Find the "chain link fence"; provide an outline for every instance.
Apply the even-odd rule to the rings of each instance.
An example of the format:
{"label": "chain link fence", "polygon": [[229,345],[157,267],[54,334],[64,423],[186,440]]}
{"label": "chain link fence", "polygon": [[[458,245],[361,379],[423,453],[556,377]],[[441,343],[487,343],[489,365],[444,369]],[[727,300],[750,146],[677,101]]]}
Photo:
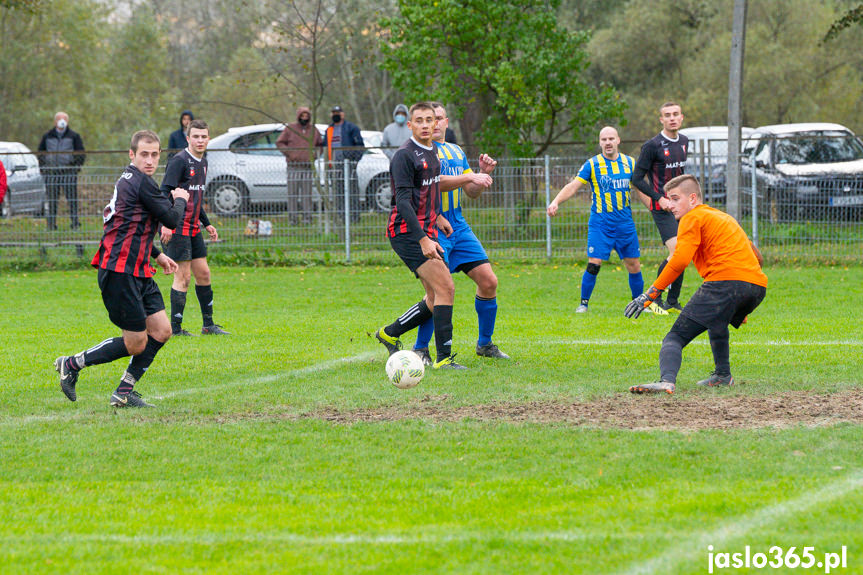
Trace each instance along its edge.
{"label": "chain link fence", "polygon": [[[386,155],[366,153],[358,162],[288,166],[282,155],[213,150],[208,151],[209,165],[205,208],[221,239],[208,245],[209,257],[219,263],[396,262],[385,234],[391,194]],[[128,152],[89,153],[79,174],[41,174],[35,154],[0,152],[9,183],[0,224],[0,257],[5,266],[69,265],[90,260],[102,235],[102,210],[113,194],[114,184],[129,160]],[[752,151],[743,157],[740,190],[743,213],[740,222],[770,260],[859,262],[863,243],[863,174],[826,172],[816,175],[779,176]],[[547,218],[544,207],[577,172],[587,157],[595,153],[593,146],[569,146],[566,156],[499,159],[493,186],[479,198],[465,200],[464,215],[494,260],[585,260],[587,225],[590,214],[590,194],[582,193],[563,206],[555,218]],[[724,142],[710,142],[710,147],[691,150],[688,172],[697,175],[704,185],[707,202],[723,210],[726,202],[725,160],[727,147]],[[651,218],[640,202],[633,202],[633,213],[645,259],[659,259],[665,252]],[[637,155],[637,144],[630,143],[628,153]],[[74,196],[68,191],[74,179]],[[154,175],[160,183],[163,172]]]}

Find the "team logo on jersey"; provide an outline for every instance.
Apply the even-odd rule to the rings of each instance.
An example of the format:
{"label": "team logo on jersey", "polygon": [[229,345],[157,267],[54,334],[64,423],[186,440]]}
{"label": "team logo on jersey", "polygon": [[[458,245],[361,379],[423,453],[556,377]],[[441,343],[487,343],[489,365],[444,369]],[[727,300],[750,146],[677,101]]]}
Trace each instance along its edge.
{"label": "team logo on jersey", "polygon": [[428,169],[428,165],[425,159],[423,159],[423,169]]}
{"label": "team logo on jersey", "polygon": [[195,176],[195,170],[193,166],[190,170],[190,176],[193,177]]}
{"label": "team logo on jersey", "polygon": [[664,151],[664,155],[667,157],[670,156],[670,150],[666,148]]}

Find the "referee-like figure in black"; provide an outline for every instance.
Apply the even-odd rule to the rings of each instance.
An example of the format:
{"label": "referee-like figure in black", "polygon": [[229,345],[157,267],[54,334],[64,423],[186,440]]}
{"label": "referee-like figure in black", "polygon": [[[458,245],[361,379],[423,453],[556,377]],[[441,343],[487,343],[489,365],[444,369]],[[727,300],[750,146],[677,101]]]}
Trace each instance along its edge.
{"label": "referee-like figure in black", "polygon": [[104,231],[98,251],[91,262],[98,270],[98,282],[110,320],[122,330],[122,336],[110,338],[78,354],[58,357],[53,364],[60,376],[61,389],[70,401],[76,401],[76,385],[80,370],[88,366],[111,362],[124,357],[133,356],[117,388],[110,398],[110,405],[117,407],[152,407],[133,388],[149,367],[159,350],[171,336],[171,329],[160,290],[153,277],[155,270],[150,264],[150,257],[169,275],[177,270],[177,263],[154,247],[153,240],[159,224],[173,229],[182,222],[189,194],[183,189],[172,189],[173,205],[170,197],[162,193],[152,177],[157,168],[160,154],[160,140],[154,132],[143,129],[132,136],[129,154],[131,161],[115,185],[113,197],[103,211]]}
{"label": "referee-like figure in black", "polygon": [[[659,231],[663,243],[667,248],[669,256],[660,263],[657,278],[676,248],[678,223],[670,211],[670,203],[664,192],[664,185],[673,178],[683,174],[687,157],[688,137],[678,133],[684,118],[680,104],[666,101],[660,108],[660,121],[663,127],[660,133],[643,145],[632,176],[632,183],[640,192],[639,197],[649,210]],[[655,303],[667,311],[681,311],[683,306],[678,302],[683,281],[682,271],[669,288],[667,300],[658,299]]]}

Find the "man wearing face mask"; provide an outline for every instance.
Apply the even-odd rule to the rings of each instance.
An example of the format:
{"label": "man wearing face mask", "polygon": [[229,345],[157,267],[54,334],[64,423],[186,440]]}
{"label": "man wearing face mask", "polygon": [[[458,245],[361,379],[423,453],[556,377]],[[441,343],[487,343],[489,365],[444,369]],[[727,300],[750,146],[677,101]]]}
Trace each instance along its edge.
{"label": "man wearing face mask", "polygon": [[287,164],[287,190],[288,212],[291,223],[310,223],[312,215],[312,189],[314,184],[313,163],[319,151],[323,146],[323,138],[311,121],[311,110],[307,107],[298,107],[296,116],[298,121],[287,125],[277,140],[276,145],[285,156]]}
{"label": "man wearing face mask", "polygon": [[393,111],[394,122],[387,125],[383,130],[382,141],[381,145],[385,154],[391,159],[398,148],[411,137],[411,131],[407,124],[407,118],[408,108],[403,104],[398,104]]}
{"label": "man wearing face mask", "polygon": [[[337,209],[340,215],[344,215],[344,173],[343,160],[347,158],[351,163],[351,222],[359,221],[359,202],[355,182],[356,164],[364,154],[364,142],[359,128],[354,124],[345,120],[345,114],[340,105],[335,105],[331,111],[332,122],[328,127],[324,136],[324,145],[326,146],[328,166],[330,170]],[[348,150],[343,148],[354,148]]]}
{"label": "man wearing face mask", "polygon": [[38,157],[42,173],[45,178],[49,204],[47,219],[48,230],[57,230],[56,220],[60,191],[64,193],[68,204],[72,230],[79,227],[77,200],[77,176],[85,161],[84,146],[81,136],[69,128],[69,116],[64,112],[56,112],[54,119],[54,127],[42,136],[38,149]]}

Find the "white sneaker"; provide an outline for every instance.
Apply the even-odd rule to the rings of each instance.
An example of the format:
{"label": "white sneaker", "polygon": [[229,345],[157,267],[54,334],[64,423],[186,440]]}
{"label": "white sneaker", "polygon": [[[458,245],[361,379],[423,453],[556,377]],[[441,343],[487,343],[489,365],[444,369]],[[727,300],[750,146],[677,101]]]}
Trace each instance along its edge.
{"label": "white sneaker", "polygon": [[584,304],[580,304],[577,309],[575,313],[587,313],[588,311],[588,306]]}

